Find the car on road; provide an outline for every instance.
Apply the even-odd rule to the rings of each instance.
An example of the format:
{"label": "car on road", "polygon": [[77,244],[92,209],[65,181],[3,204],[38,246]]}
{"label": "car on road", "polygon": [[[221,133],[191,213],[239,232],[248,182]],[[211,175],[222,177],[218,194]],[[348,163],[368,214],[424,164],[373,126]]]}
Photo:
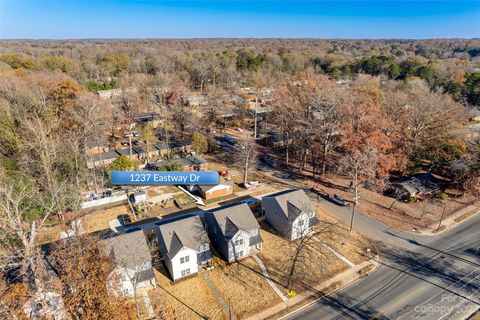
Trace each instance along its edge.
{"label": "car on road", "polygon": [[260,159],[259,160],[263,163],[264,163],[269,166],[275,168],[276,166],[276,161],[270,157],[266,156],[262,156],[258,158]]}
{"label": "car on road", "polygon": [[334,195],[330,195],[328,196],[328,200],[331,201],[331,202],[343,207],[346,206],[348,206],[349,202],[341,197],[335,194]]}
{"label": "car on road", "polygon": [[225,141],[230,144],[233,145],[237,142],[235,140],[232,136],[226,135],[225,134],[224,139]]}

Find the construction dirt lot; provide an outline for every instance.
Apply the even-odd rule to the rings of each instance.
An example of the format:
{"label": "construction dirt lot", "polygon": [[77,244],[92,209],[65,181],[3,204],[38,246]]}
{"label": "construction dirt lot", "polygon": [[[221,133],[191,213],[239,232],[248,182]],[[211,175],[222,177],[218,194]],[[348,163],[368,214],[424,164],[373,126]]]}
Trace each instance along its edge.
{"label": "construction dirt lot", "polygon": [[99,207],[88,209],[84,209],[79,212],[75,216],[69,217],[68,221],[64,221],[60,220],[57,225],[43,228],[38,235],[38,241],[41,243],[45,243],[55,241],[60,239],[60,234],[62,231],[66,231],[72,228],[69,222],[75,219],[81,220],[81,224],[84,233],[91,233],[102,230],[109,229],[109,220],[116,219],[119,215],[128,214],[133,221],[135,219],[128,204],[122,203],[118,204],[114,204],[107,206]]}
{"label": "construction dirt lot", "polygon": [[238,319],[242,319],[252,315],[274,305],[278,304],[281,300],[267,282],[259,266],[253,258],[247,257],[235,263],[229,264],[216,257],[213,263],[215,267],[209,274],[213,282],[225,301],[231,303],[232,307],[233,313]]}
{"label": "construction dirt lot", "polygon": [[[261,269],[252,258],[247,258],[239,262],[228,265],[218,257],[214,257],[213,261],[214,269],[208,272],[210,278],[225,302],[231,305],[234,315],[240,319],[252,315],[281,301],[267,282],[261,273]],[[202,275],[200,274],[172,283],[164,266],[158,266],[156,273],[157,288],[149,291],[149,295],[155,310],[164,312],[167,319],[226,319],[226,312],[216,299]]]}

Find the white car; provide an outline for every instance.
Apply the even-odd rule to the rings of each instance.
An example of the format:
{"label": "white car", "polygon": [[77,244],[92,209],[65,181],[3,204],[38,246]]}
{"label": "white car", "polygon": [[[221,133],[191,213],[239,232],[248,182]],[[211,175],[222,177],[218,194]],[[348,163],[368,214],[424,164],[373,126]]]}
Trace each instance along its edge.
{"label": "white car", "polygon": [[260,182],[258,181],[250,181],[246,183],[245,184],[244,186],[248,189],[254,188],[258,188],[260,184]]}

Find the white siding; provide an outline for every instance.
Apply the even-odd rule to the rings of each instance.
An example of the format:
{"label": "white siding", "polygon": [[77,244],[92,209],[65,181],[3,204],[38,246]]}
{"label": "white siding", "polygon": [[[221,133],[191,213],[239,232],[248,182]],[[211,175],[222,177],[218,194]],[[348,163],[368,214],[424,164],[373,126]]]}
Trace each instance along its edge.
{"label": "white siding", "polygon": [[300,215],[297,218],[292,224],[292,227],[291,240],[295,240],[301,237],[306,235],[310,230],[309,225],[309,221],[311,214],[312,213],[305,213],[305,212]]}
{"label": "white siding", "polygon": [[[171,260],[171,266],[169,269],[173,280],[175,281],[181,278],[198,272],[197,258],[197,254],[196,250],[193,250],[188,248],[184,248],[178,252]],[[186,272],[184,271],[189,270],[187,274],[182,275],[182,271]],[[186,261],[185,257],[188,257],[188,261]],[[167,262],[167,267],[169,265]],[[183,261],[183,263],[180,262]]]}
{"label": "white siding", "polygon": [[247,233],[242,231],[238,231],[236,235],[230,240],[228,244],[229,252],[229,259],[228,259],[231,263],[231,261],[239,259],[250,254],[250,248],[249,239],[250,235]]}
{"label": "white siding", "polygon": [[137,272],[151,268],[151,263],[147,261],[144,265],[138,266],[137,271],[132,269],[128,269],[120,266],[117,266],[110,274],[107,281],[107,286],[111,292],[117,296],[121,295],[126,296],[130,296],[134,294],[134,285],[136,285],[137,290],[151,285],[149,281],[140,282],[135,284],[134,281],[134,277]]}

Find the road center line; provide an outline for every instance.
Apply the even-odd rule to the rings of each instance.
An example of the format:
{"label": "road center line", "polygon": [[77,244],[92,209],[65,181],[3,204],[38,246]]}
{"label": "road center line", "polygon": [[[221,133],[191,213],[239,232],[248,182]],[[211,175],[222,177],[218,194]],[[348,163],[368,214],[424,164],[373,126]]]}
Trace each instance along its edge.
{"label": "road center line", "polygon": [[[403,318],[410,313],[416,309],[414,308],[421,306],[425,304],[449,289],[454,286],[461,281],[475,272],[480,269],[480,267],[477,267],[477,268],[454,283],[441,291],[417,306],[398,318],[396,319],[398,320]],[[464,286],[463,284],[462,288]]]}

